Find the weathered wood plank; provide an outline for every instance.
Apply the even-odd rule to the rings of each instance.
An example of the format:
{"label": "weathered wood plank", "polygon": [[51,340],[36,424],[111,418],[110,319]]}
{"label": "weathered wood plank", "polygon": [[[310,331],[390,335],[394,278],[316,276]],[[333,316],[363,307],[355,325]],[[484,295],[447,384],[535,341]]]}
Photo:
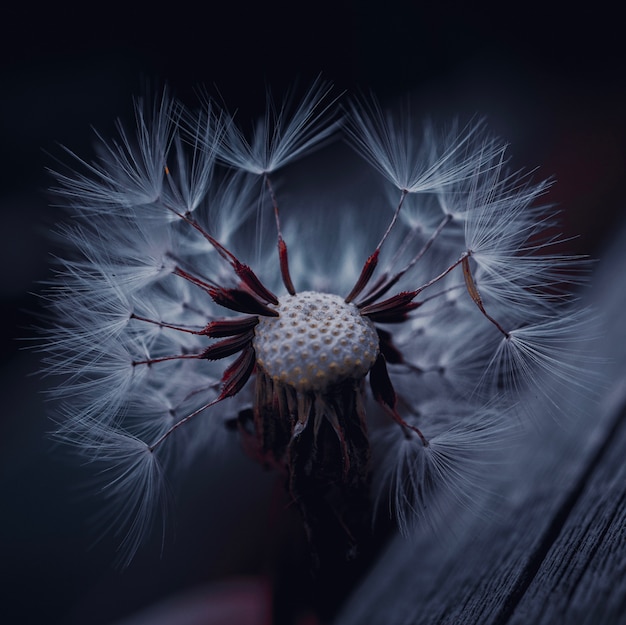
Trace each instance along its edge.
{"label": "weathered wood plank", "polygon": [[613,361],[605,376],[607,386],[603,402],[580,405],[583,418],[559,424],[551,423],[528,435],[520,449],[513,478],[503,485],[497,520],[476,519],[465,525],[456,523],[462,537],[454,544],[438,541],[424,532],[410,543],[397,538],[353,596],[336,622],[341,625],[372,624],[495,624],[588,624],[611,625],[626,622],[626,395],[623,382],[626,377],[626,328],[623,322],[626,296],[620,269],[626,261],[626,231],[594,282],[594,301],[602,311],[605,337],[598,343],[602,354]]}
{"label": "weathered wood plank", "polygon": [[582,624],[626,622],[626,411],[622,411],[615,430],[610,432],[605,445],[601,446],[579,497],[567,516],[567,520],[516,609],[510,622],[521,625],[526,623],[549,624],[560,622]]}

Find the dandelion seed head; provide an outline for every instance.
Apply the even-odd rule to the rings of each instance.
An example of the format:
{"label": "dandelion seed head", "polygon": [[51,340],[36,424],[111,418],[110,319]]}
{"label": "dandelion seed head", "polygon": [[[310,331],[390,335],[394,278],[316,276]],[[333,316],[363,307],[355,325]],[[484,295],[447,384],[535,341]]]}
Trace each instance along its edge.
{"label": "dandelion seed head", "polygon": [[331,294],[305,291],[296,295],[280,298],[278,305],[274,307],[280,316],[263,318],[256,327],[253,343],[257,357],[257,362],[276,383],[288,384],[299,391],[321,390],[348,378],[359,380],[365,377],[379,355],[378,338],[373,324],[369,319],[362,317],[354,304],[347,304],[341,297]]}
{"label": "dandelion seed head", "polygon": [[431,124],[417,134],[411,117],[384,113],[377,104],[361,100],[344,110],[344,129],[354,148],[371,166],[382,192],[365,199],[357,183],[340,206],[320,192],[304,197],[274,180],[275,171],[321,147],[340,130],[329,86],[317,81],[299,104],[270,105],[250,135],[240,130],[237,119],[212,104],[202,113],[190,113],[166,94],[151,108],[138,101],[135,133],[120,128],[116,141],[99,137],[98,158],[92,162],[76,157],[78,171],[57,175],[59,193],[72,213],[72,224],[59,230],[69,247],[46,296],[55,317],[43,344],[45,373],[62,378],[50,394],[61,405],[57,437],[102,469],[106,500],[122,499],[110,516],[128,527],[122,560],[127,564],[144,537],[160,501],[164,477],[192,465],[193,454],[218,455],[238,433],[246,454],[284,474],[291,499],[298,504],[310,539],[324,540],[331,518],[348,554],[364,539],[377,502],[386,499],[401,531],[409,535],[418,524],[444,523],[450,503],[474,499],[481,476],[489,474],[491,453],[508,436],[511,406],[523,406],[528,389],[559,413],[563,397],[586,393],[574,337],[585,334],[589,319],[576,311],[569,296],[581,259],[557,253],[553,213],[539,201],[550,185],[506,169],[505,146],[487,133],[483,122],[438,132]]}

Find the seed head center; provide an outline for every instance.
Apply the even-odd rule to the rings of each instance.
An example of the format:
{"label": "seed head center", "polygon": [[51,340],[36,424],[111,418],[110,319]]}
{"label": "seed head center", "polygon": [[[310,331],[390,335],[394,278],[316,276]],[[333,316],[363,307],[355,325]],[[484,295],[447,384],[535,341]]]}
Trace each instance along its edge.
{"label": "seed head center", "polygon": [[348,304],[338,295],[315,292],[304,292],[294,295],[287,295],[279,298],[279,303],[274,307],[279,313],[279,317],[261,317],[256,329],[253,342],[258,364],[275,382],[289,385],[300,391],[317,391],[347,379],[363,379],[374,363],[379,351],[378,336],[373,323],[367,318],[362,316],[354,304]]}

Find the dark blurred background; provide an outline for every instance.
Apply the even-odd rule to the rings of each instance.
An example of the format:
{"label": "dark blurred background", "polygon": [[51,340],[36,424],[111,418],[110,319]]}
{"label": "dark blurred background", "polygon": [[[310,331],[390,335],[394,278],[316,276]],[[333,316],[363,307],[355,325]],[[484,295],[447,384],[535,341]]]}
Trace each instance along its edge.
{"label": "dark blurred background", "polygon": [[88,157],[93,141],[90,125],[110,136],[115,118],[132,120],[132,96],[142,94],[148,85],[167,85],[186,103],[195,104],[200,86],[220,97],[245,120],[262,112],[268,85],[278,98],[296,80],[304,87],[320,73],[340,90],[373,92],[389,106],[409,93],[414,107],[435,118],[486,116],[492,130],[510,142],[514,165],[540,169],[540,175],[557,179],[550,198],[562,206],[565,233],[578,236],[571,249],[602,259],[603,248],[624,218],[626,170],[626,80],[624,76],[623,19],[613,4],[603,0],[576,8],[570,3],[501,3],[492,6],[467,2],[349,1],[201,3],[26,3],[3,8],[0,65],[1,226],[0,231],[0,379],[3,407],[0,413],[0,614],[2,623],[105,624],[152,603],[156,598],[217,579],[257,575],[264,557],[265,528],[256,521],[267,516],[273,480],[245,462],[204,480],[201,466],[180,497],[176,540],[166,543],[162,558],[158,541],[143,551],[134,565],[122,575],[110,567],[116,542],[108,538],[94,547],[88,521],[95,504],[80,493],[81,470],[51,451],[42,391],[47,382],[31,374],[37,369],[37,355],[22,349],[42,302],[32,294],[49,274],[49,229],[60,216],[46,191],[51,182],[45,171],[62,144]]}

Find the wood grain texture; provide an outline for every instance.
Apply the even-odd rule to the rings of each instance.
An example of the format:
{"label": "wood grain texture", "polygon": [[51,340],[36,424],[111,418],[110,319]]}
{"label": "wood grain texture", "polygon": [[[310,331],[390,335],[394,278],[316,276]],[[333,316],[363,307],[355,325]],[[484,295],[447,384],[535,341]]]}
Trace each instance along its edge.
{"label": "wood grain texture", "polygon": [[626,412],[622,412],[588,469],[578,496],[573,499],[573,505],[566,511],[566,519],[513,614],[512,623],[521,625],[527,623],[584,623],[593,624],[614,623],[626,617]]}
{"label": "wood grain texture", "polygon": [[590,398],[579,406],[581,417],[564,419],[559,425],[550,419],[538,429],[527,434],[516,449],[511,472],[497,483],[498,494],[489,505],[492,517],[451,519],[450,531],[458,534],[455,541],[444,533],[437,537],[425,531],[413,540],[395,539],[346,605],[336,622],[340,625],[419,625],[423,624],[488,625],[617,625],[626,624],[626,317],[626,285],[622,274],[626,261],[626,230],[605,258],[593,280],[592,304],[599,310],[598,326],[604,333],[596,342],[597,352],[609,363],[602,371],[602,386],[597,400]]}

